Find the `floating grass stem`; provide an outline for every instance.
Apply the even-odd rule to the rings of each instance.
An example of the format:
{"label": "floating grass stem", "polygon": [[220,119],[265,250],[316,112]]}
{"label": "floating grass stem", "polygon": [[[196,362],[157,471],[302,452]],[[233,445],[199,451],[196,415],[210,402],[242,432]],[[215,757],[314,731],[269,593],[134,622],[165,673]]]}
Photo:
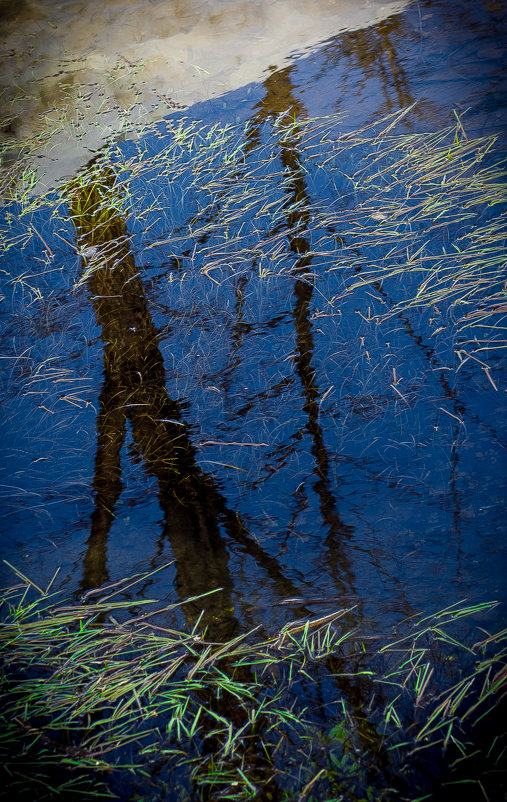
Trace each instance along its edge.
{"label": "floating grass stem", "polygon": [[[4,767],[3,786],[13,793],[51,800],[71,788],[83,797],[97,788],[104,797],[126,798],[126,789],[144,788],[145,779],[151,776],[151,798],[254,799],[264,789],[275,799],[328,798],[340,793],[353,800],[369,799],[367,786],[386,799],[413,798],[429,781],[420,768],[424,752],[454,761],[458,749],[460,761],[447,772],[461,772],[453,781],[463,782],[463,771],[471,772],[470,779],[491,784],[488,774],[474,775],[482,759],[496,765],[504,748],[502,735],[490,729],[487,741],[473,742],[473,729],[488,726],[507,687],[505,632],[489,635],[471,645],[447,631],[469,616],[491,608],[495,603],[457,607],[405,623],[408,632],[392,642],[379,643],[360,636],[364,648],[357,650],[358,634],[340,629],[346,609],[288,627],[259,642],[251,632],[221,644],[171,629],[160,635],[145,616],[128,617],[129,603],[117,597],[143,576],[137,575],[91,594],[79,605],[66,604],[60,594],[47,594],[28,579],[3,591],[0,648],[3,660],[0,750]],[[374,690],[367,720],[357,720],[341,694],[342,683],[365,683]],[[311,703],[315,687],[333,681],[336,697],[327,704],[332,714],[325,725]],[[378,763],[381,730],[390,764]],[[418,753],[418,768],[410,768],[412,754]],[[340,710],[341,727],[331,721]],[[309,760],[301,766],[301,749]],[[456,677],[457,659],[462,667]]]}

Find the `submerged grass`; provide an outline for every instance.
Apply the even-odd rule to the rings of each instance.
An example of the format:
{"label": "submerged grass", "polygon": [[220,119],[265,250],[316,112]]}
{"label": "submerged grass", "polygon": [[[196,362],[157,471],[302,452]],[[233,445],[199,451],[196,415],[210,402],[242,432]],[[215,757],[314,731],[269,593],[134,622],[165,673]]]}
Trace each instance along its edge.
{"label": "submerged grass", "polygon": [[[174,120],[168,128],[155,124],[131,132],[132,141],[108,144],[78,176],[83,187],[96,181],[97,166],[114,174],[114,186],[104,199],[105,206],[116,196],[141,264],[173,261],[170,280],[183,281],[199,272],[218,285],[252,271],[267,280],[290,274],[294,266],[293,241],[304,238],[309,281],[321,295],[319,315],[337,314],[344,295],[361,293],[370,302],[366,317],[376,322],[402,311],[435,310],[432,336],[451,335],[460,362],[473,360],[489,371],[486,355],[506,346],[505,208],[505,160],[495,152],[495,136],[468,139],[461,117],[446,129],[435,133],[396,134],[410,108],[360,130],[341,134],[342,120],[337,117],[294,119],[288,114],[240,126],[207,125],[191,119]],[[2,172],[7,215],[0,236],[3,253],[32,247],[38,255],[34,267],[10,277],[12,287],[40,300],[44,295],[43,274],[55,268],[55,248],[63,242],[73,247],[68,225],[67,203],[75,188],[75,181],[49,193],[34,181],[33,170],[13,183],[13,166],[8,159]],[[100,249],[88,259],[87,272],[74,282],[79,287],[102,262]],[[305,192],[288,200],[298,175],[304,176]],[[342,292],[328,291],[326,281],[333,274],[342,281]],[[36,156],[38,142],[26,143],[24,160]],[[8,157],[11,144],[3,147]]]}
{"label": "submerged grass", "polygon": [[[254,631],[222,644],[209,640],[198,624],[188,632],[173,630],[171,612],[179,603],[159,609],[153,599],[134,603],[125,594],[139,576],[84,596],[78,605],[18,573],[19,584],[4,591],[0,643],[3,660],[0,747],[4,761],[2,791],[10,797],[37,799],[92,795],[128,799],[224,799],[349,800],[437,798],[441,786],[449,799],[449,784],[456,784],[462,798],[500,799],[505,786],[498,775],[505,746],[499,710],[505,695],[505,632],[470,636],[462,621],[477,619],[495,604],[460,606],[400,624],[398,633],[388,642],[346,629],[347,611],[334,611],[315,619],[294,622],[268,637]],[[359,131],[340,134],[338,118],[293,120],[287,115],[248,126],[207,126],[193,120],[178,120],[167,134],[160,126],[147,126],[135,141],[107,145],[75,179],[50,192],[40,192],[30,162],[39,145],[31,143],[18,170],[9,162],[2,175],[6,200],[0,232],[7,292],[21,295],[23,308],[44,303],[54,290],[54,273],[65,277],[67,290],[76,293],[118,253],[118,232],[129,242],[140,270],[155,264],[166,282],[203,281],[234,290],[234,279],[253,273],[269,284],[281,276],[313,286],[312,316],[336,315],[345,297],[363,298],[360,314],[373,323],[403,311],[417,319],[421,309],[430,309],[433,337],[450,336],[460,362],[477,361],[495,387],[486,358],[505,347],[505,172],[491,136],[468,140],[461,120],[436,134],[395,134],[402,113]],[[88,209],[76,203],[77,196],[93,201],[93,217],[102,228],[82,251],[74,233]],[[20,376],[28,387],[60,368],[45,364]],[[118,218],[126,223],[106,237],[103,230]],[[78,384],[70,399],[80,399]]]}
{"label": "submerged grass", "polygon": [[[60,593],[38,587],[17,571],[19,582],[3,592],[0,649],[3,659],[0,746],[3,767],[2,790],[7,798],[51,799],[90,795],[126,799],[290,799],[311,800],[436,799],[441,783],[449,799],[455,782],[464,800],[471,788],[475,799],[500,799],[504,786],[499,772],[505,744],[499,707],[507,689],[505,632],[460,641],[464,620],[479,620],[496,602],[469,606],[458,604],[433,615],[401,622],[394,640],[367,637],[342,627],[346,610],[311,620],[294,622],[261,641],[252,631],[223,644],[208,641],[198,625],[190,632],[174,631],[169,624],[174,603],[161,609],[152,601],[123,601],[125,591],[147,578],[142,574],[86,594],[79,603],[67,603]],[[370,693],[367,721],[360,721],[351,701],[350,687],[359,685]]]}

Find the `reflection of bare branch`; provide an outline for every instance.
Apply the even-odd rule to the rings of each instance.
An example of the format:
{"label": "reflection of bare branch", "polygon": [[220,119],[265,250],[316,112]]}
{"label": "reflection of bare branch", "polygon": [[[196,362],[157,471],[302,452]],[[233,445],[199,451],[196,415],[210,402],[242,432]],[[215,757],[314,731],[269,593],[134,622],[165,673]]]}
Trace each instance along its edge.
{"label": "reflection of bare branch", "polygon": [[[400,108],[413,104],[414,100],[409,78],[405,70],[399,49],[396,45],[396,38],[402,34],[402,20],[398,15],[394,15],[380,25],[370,28],[344,32],[324,45],[322,51],[325,61],[332,63],[343,63],[346,58],[349,62],[350,72],[354,74],[356,82],[355,90],[356,94],[375,76],[384,99],[384,104],[376,111],[377,117],[392,111],[395,104]],[[347,97],[348,93],[343,93],[343,97]]]}

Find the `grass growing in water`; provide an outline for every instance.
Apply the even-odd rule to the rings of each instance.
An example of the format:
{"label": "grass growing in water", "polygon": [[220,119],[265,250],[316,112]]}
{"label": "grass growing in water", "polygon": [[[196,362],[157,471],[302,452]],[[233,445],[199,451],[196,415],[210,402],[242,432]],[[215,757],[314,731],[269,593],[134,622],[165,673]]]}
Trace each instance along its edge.
{"label": "grass growing in water", "polygon": [[[505,161],[495,154],[495,136],[468,139],[461,117],[449,128],[435,133],[395,134],[410,108],[360,130],[340,134],[341,118],[333,117],[293,120],[288,114],[269,119],[260,126],[208,126],[194,120],[179,120],[166,131],[161,125],[143,126],[137,141],[107,145],[98,157],[101,169],[112,170],[122,218],[126,220],[136,251],[147,263],[170,254],[175,266],[170,280],[185,281],[198,271],[220,285],[253,271],[268,280],[291,272],[294,259],[287,242],[303,236],[308,244],[307,260],[312,266],[308,278],[321,294],[321,315],[336,313],[345,294],[367,292],[370,300],[369,319],[376,322],[404,310],[437,309],[432,337],[451,332],[460,362],[474,360],[489,372],[487,353],[505,347]],[[57,191],[39,191],[28,166],[37,152],[37,141],[26,144],[25,155],[15,163],[18,173],[27,175],[13,184],[8,142],[2,149],[7,166],[1,172],[7,208],[0,241],[4,253],[31,245],[37,252],[37,269],[11,276],[11,285],[38,300],[44,297],[44,274],[55,269],[54,234],[62,241],[62,222],[68,227],[67,203],[74,184],[64,185]],[[307,179],[308,195],[289,207],[286,190],[293,178],[272,146],[273,137],[280,147],[294,150]],[[343,294],[326,295],[325,276],[343,275]],[[95,180],[94,163],[78,176],[84,187]],[[39,226],[36,221],[43,210],[50,210],[50,219]],[[89,260],[89,270],[100,266],[100,255]],[[287,230],[283,222],[293,219],[295,230]],[[78,287],[87,280],[89,272],[77,279]]]}
{"label": "grass growing in water", "polygon": [[[104,596],[96,603],[69,606],[27,582],[6,592],[6,619],[1,631],[6,654],[4,742],[10,794],[43,797],[71,792],[113,794],[142,798],[321,799],[417,798],[433,792],[427,769],[445,778],[453,761],[462,799],[469,779],[473,795],[493,799],[494,776],[485,778],[476,766],[482,758],[494,771],[504,745],[493,737],[474,758],[473,733],[495,718],[489,703],[501,697],[505,677],[503,635],[477,637],[460,647],[449,625],[477,608],[452,611],[407,626],[405,640],[377,645],[336,628],[334,621],[301,622],[258,643],[253,635],[226,644],[210,643],[195,630],[189,633],[157,630],[148,619],[122,620],[122,612],[132,604]],[[150,263],[172,267],[167,282],[196,281],[229,287],[235,279],[257,273],[269,288],[280,275],[294,279],[294,261],[304,239],[307,272],[296,277],[314,287],[312,315],[334,315],[347,295],[371,298],[367,319],[375,322],[399,311],[438,306],[432,336],[451,331],[460,360],[475,360],[490,372],[479,351],[502,347],[502,316],[505,310],[503,166],[493,154],[493,138],[469,141],[460,123],[439,134],[394,135],[396,117],[364,130],[340,135],[336,118],[294,122],[282,116],[265,124],[263,132],[181,121],[168,135],[156,127],[145,130],[139,142],[110,146],[79,177],[86,192],[98,163],[109,175],[115,191],[104,193],[104,221],[111,217],[111,199],[115,197],[140,268]],[[75,236],[69,218],[71,185],[35,197],[32,173],[11,191],[1,235],[9,290],[22,296],[24,309],[44,301],[51,291],[53,274],[65,271],[77,292],[101,268],[107,256],[97,242],[84,255],[87,270],[75,276]],[[369,719],[360,721],[352,703],[354,682],[370,689]],[[305,171],[307,189],[295,196],[301,172]],[[350,683],[346,701],[339,689]]]}
{"label": "grass growing in water", "polygon": [[[434,798],[435,782],[442,783],[448,800],[455,782],[462,800],[471,788],[475,799],[501,799],[500,760],[505,747],[499,730],[499,706],[507,688],[505,633],[482,633],[479,640],[458,641],[458,631],[467,617],[477,617],[497,604],[454,605],[433,615],[400,623],[395,640],[386,642],[340,628],[344,610],[314,620],[294,622],[260,641],[253,631],[225,643],[210,643],[197,625],[192,632],[175,632],[168,623],[174,603],[160,609],[152,599],[134,603],[121,598],[147,575],[138,575],[85,595],[79,604],[67,603],[62,594],[38,587],[18,571],[19,583],[3,591],[0,643],[4,667],[2,678],[3,705],[0,744],[3,767],[2,789],[10,798],[51,799],[72,794],[137,799],[254,799],[349,800]],[[340,692],[341,683],[360,683],[370,689],[371,701],[361,735],[353,709]]]}

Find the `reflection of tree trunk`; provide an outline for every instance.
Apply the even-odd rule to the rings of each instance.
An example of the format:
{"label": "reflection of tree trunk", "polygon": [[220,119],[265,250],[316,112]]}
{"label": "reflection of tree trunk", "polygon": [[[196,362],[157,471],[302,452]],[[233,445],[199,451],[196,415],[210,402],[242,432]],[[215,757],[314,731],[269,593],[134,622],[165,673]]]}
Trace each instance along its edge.
{"label": "reflection of tree trunk", "polygon": [[[121,487],[120,451],[124,441],[127,419],[131,426],[134,444],[148,472],[158,480],[159,502],[164,514],[164,535],[168,537],[176,562],[176,589],[182,601],[219,587],[223,589],[183,608],[191,624],[203,612],[202,623],[207,627],[208,637],[217,640],[229,638],[236,627],[231,596],[233,588],[225,542],[218,523],[266,573],[281,596],[298,594],[298,589],[284,575],[279,563],[251,538],[236,514],[230,511],[211,479],[197,465],[187,426],[182,420],[180,405],[169,398],[165,385],[165,370],[156,332],[144,295],[143,286],[128,246],[125,223],[113,209],[114,191],[112,174],[105,168],[91,175],[91,184],[76,187],[71,210],[81,249],[99,247],[107,256],[94,252],[100,261],[88,280],[98,323],[101,327],[104,346],[104,382],[99,401],[98,436],[94,483],[95,507],[92,516],[92,528],[84,563],[83,589],[93,587],[107,580],[106,555],[107,541]],[[252,726],[247,714],[225,688],[219,698],[211,699],[203,689],[203,699],[209,708],[232,720],[238,728]],[[255,763],[265,791],[261,798],[272,799],[277,792],[272,764],[251,738],[245,748]],[[209,730],[207,743],[212,750],[216,716],[204,714]],[[246,682],[255,682],[250,669],[245,666],[233,670]],[[104,193],[109,206],[104,209]]]}
{"label": "reflection of tree trunk", "polygon": [[[320,512],[328,533],[326,540],[330,556],[329,566],[339,590],[348,594],[352,591],[354,578],[350,562],[343,547],[344,541],[350,537],[351,530],[340,518],[329,477],[330,463],[319,418],[318,398],[320,394],[312,361],[314,348],[310,309],[313,293],[313,277],[310,272],[312,260],[310,244],[304,234],[308,224],[310,203],[297,140],[297,119],[308,116],[303,104],[295,98],[290,76],[293,68],[289,67],[269,75],[264,84],[266,91],[264,99],[259,102],[256,118],[258,123],[270,116],[286,112],[288,119],[294,120],[295,133],[291,139],[284,139],[280,147],[280,157],[287,177],[285,185],[288,197],[287,206],[295,208],[286,215],[287,238],[290,250],[296,258],[292,273],[295,277],[293,315],[296,337],[295,365],[300,379],[304,399],[303,410],[306,416],[306,428],[312,440],[312,453],[315,461],[314,474],[316,478],[313,487],[319,499]],[[251,130],[251,142],[257,141],[259,137],[258,127]]]}
{"label": "reflection of tree trunk", "polygon": [[99,413],[97,421],[98,436],[94,475],[95,506],[92,516],[91,531],[84,563],[83,590],[99,586],[109,579],[106,565],[108,533],[114,518],[114,508],[122,490],[120,459],[120,452],[125,436],[126,417],[123,409],[118,406],[119,388],[113,377],[107,373],[99,400]]}
{"label": "reflection of tree trunk", "polygon": [[[284,223],[289,247],[295,258],[292,274],[295,279],[293,316],[296,342],[295,361],[304,400],[303,409],[306,419],[306,429],[311,438],[315,480],[313,486],[318,497],[321,516],[327,530],[326,544],[328,553],[327,565],[340,594],[355,595],[354,586],[355,576],[348,552],[351,528],[342,521],[338,511],[330,477],[330,462],[319,417],[319,389],[313,364],[314,345],[310,310],[314,288],[313,283],[311,245],[305,235],[309,221],[310,202],[297,132],[297,120],[307,116],[304,106],[295,99],[290,76],[292,67],[272,73],[264,83],[266,94],[264,100],[257,105],[256,126],[252,126],[249,134],[251,146],[260,140],[260,123],[269,117],[285,112],[294,125],[294,133],[290,139],[284,137],[280,144],[280,159],[284,167],[284,184],[287,195],[287,212]],[[357,733],[366,752],[372,756],[372,772],[387,771],[389,763],[382,738],[368,719],[364,682],[348,677],[339,658],[331,655],[324,662],[347,700],[357,728]],[[358,614],[354,611],[342,620],[352,627],[357,626]]]}
{"label": "reflection of tree trunk", "polygon": [[107,578],[106,547],[108,534],[121,488],[120,451],[125,438],[126,420],[130,421],[134,443],[149,473],[157,478],[159,486],[159,501],[164,514],[165,532],[169,536],[176,561],[176,584],[182,598],[199,595],[217,587],[224,589],[185,611],[194,617],[204,605],[206,622],[210,625],[225,611],[232,611],[231,587],[225,543],[219,532],[211,483],[197,467],[185,424],[180,421],[180,408],[167,395],[163,360],[158,346],[157,333],[147,307],[142,284],[129,248],[125,223],[113,208],[113,178],[106,168],[93,175],[91,183],[74,192],[72,211],[80,246],[92,251],[97,267],[93,266],[88,282],[104,344],[104,383],[99,402],[98,437],[94,484],[95,502],[82,586],[87,588],[101,583]]}
{"label": "reflection of tree trunk", "polygon": [[176,586],[182,600],[219,587],[223,590],[184,608],[192,621],[205,607],[204,622],[218,637],[217,621],[226,617],[235,626],[232,616],[232,585],[225,542],[217,523],[221,518],[228,536],[237,541],[268,575],[281,595],[297,595],[297,589],[285,576],[277,561],[263,550],[248,534],[239,520],[229,509],[212,481],[197,465],[187,426],[181,419],[181,407],[169,398],[165,385],[165,370],[155,327],[147,306],[143,286],[130,251],[125,223],[115,209],[114,176],[109,168],[96,166],[88,171],[89,184],[83,177],[72,186],[71,212],[81,250],[93,258],[88,283],[104,344],[104,382],[99,401],[97,452],[94,477],[95,505],[84,564],[83,589],[95,587],[108,579],[106,559],[108,534],[114,517],[114,509],[122,489],[120,453],[125,437],[126,421],[130,422],[134,443],[148,473],[158,480],[160,506],[164,514],[164,533],[169,538],[176,563]]}
{"label": "reflection of tree trunk", "polygon": [[238,278],[235,287],[235,293],[236,297],[235,310],[236,318],[231,333],[231,345],[227,360],[227,365],[220,373],[220,386],[223,391],[225,407],[229,409],[229,395],[234,373],[241,363],[241,358],[240,354],[245,334],[251,330],[251,326],[244,321],[243,313],[244,297],[243,290],[248,280],[247,276],[243,275]]}

